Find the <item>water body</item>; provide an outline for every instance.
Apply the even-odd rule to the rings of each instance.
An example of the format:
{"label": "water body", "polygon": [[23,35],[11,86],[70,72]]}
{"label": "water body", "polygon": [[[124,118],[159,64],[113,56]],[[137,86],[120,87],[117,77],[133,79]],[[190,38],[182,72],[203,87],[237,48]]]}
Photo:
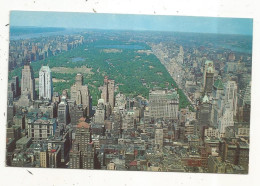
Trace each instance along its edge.
{"label": "water body", "polygon": [[138,45],[98,45],[94,47],[98,48],[113,49],[128,49],[137,50],[141,50],[146,49],[142,46]]}
{"label": "water body", "polygon": [[74,62],[78,62],[86,60],[85,59],[81,57],[76,57],[71,59],[73,63]]}
{"label": "water body", "polygon": [[21,40],[37,38],[46,37],[62,35],[66,35],[75,34],[80,32],[83,30],[76,31],[78,30],[65,30],[61,31],[47,32],[38,33],[22,34],[12,35],[11,33],[10,38],[10,40]]}
{"label": "water body", "polygon": [[243,53],[250,54],[252,54],[252,47],[248,46],[236,46],[225,44],[216,44],[216,47],[221,48],[230,49],[231,51]]}

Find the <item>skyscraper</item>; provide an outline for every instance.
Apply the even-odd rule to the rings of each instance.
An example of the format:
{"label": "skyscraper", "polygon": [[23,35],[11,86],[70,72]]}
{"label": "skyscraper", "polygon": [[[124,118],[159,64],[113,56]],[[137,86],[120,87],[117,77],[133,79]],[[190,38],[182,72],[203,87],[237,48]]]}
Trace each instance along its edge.
{"label": "skyscraper", "polygon": [[53,92],[52,78],[52,74],[50,69],[49,66],[42,66],[39,72],[39,99],[43,99],[52,100]]}
{"label": "skyscraper", "polygon": [[233,113],[235,117],[237,113],[237,83],[234,81],[227,81],[225,84],[224,88],[225,98],[226,102],[230,102],[231,105],[233,109]]}
{"label": "skyscraper", "polygon": [[35,81],[33,73],[33,70],[29,64],[25,64],[27,65],[24,65],[24,69],[22,69],[22,73],[21,86],[21,91],[22,95],[29,95],[30,99],[33,100],[35,99]]}
{"label": "skyscraper", "polygon": [[85,151],[87,147],[88,143],[92,142],[91,141],[91,134],[90,125],[87,123],[83,121],[82,121],[78,123],[75,134],[75,139],[79,144],[79,150],[81,151]]}
{"label": "skyscraper", "polygon": [[250,121],[251,104],[251,100],[250,102],[251,96],[251,83],[250,81],[242,95],[242,105],[243,113],[242,111],[243,115],[243,121],[248,122]]}
{"label": "skyscraper", "polygon": [[18,76],[14,76],[11,81],[14,85],[14,97],[18,97],[20,94],[19,80]]}
{"label": "skyscraper", "polygon": [[105,109],[104,101],[103,99],[99,99],[98,102],[97,107],[95,111],[95,114],[94,119],[95,123],[103,124],[105,120],[106,113],[104,112],[106,112]]}
{"label": "skyscraper", "polygon": [[68,107],[67,102],[64,96],[63,96],[60,103],[59,102],[58,109],[58,121],[59,125],[67,125],[68,123],[69,118]]}
{"label": "skyscraper", "polygon": [[39,99],[46,99],[51,100],[52,98],[53,93],[52,78],[51,71],[49,67],[50,66],[42,66],[39,73]]}
{"label": "skyscraper", "polygon": [[213,92],[212,91],[213,84],[214,80],[214,66],[213,61],[206,60],[208,61],[205,62],[204,71],[204,92],[209,93]]}
{"label": "skyscraper", "polygon": [[69,164],[70,168],[74,168],[93,169],[94,167],[94,152],[93,143],[91,143],[91,132],[90,125],[87,123],[83,121],[79,122],[76,128],[75,136],[75,140],[74,140],[72,145],[72,149],[70,152],[70,160]]}
{"label": "skyscraper", "polygon": [[105,76],[104,81],[103,89],[102,90],[101,99],[103,99],[105,103],[109,103],[112,108],[114,108],[114,105],[115,101],[114,97],[115,85],[114,87],[115,81],[113,80],[109,80],[107,76]]}
{"label": "skyscraper", "polygon": [[202,99],[202,101],[200,105],[199,114],[199,124],[201,132],[203,132],[203,127],[207,127],[211,125],[211,120],[210,122],[211,117],[211,113],[212,105],[207,95],[203,95],[205,96]]}
{"label": "skyscraper", "polygon": [[77,105],[82,105],[83,109],[84,109],[84,113],[86,116],[90,116],[92,108],[91,107],[91,98],[89,93],[88,86],[87,85],[83,85],[83,78],[82,74],[77,74],[75,79],[76,81],[76,82],[71,88],[71,100],[76,102]]}

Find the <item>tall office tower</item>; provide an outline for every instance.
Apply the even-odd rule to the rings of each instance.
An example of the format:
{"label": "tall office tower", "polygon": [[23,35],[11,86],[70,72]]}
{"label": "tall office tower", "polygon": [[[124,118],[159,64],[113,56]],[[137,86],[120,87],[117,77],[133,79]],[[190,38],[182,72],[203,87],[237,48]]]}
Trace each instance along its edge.
{"label": "tall office tower", "polygon": [[83,121],[79,122],[81,123],[78,123],[75,134],[75,139],[76,141],[79,145],[79,151],[86,151],[87,146],[91,141],[91,134],[90,125],[87,123]]}
{"label": "tall office tower", "polygon": [[204,71],[204,92],[207,93],[211,93],[212,91],[213,84],[214,80],[214,66],[213,61],[206,60],[208,61],[205,62]]}
{"label": "tall office tower", "polygon": [[9,82],[11,83],[8,83],[8,104],[6,105],[11,106],[13,106],[13,102],[15,95],[14,87],[14,83],[13,82]]}
{"label": "tall office tower", "polygon": [[[73,141],[72,148],[69,155],[70,157],[70,161],[69,166],[71,169],[75,169],[86,168],[92,169],[95,167],[89,166],[91,161],[88,161],[91,156],[92,158],[92,148],[90,154],[89,153],[89,146],[91,139],[90,125],[87,123],[83,121],[80,121],[77,125],[75,135],[75,140]],[[94,153],[92,161],[94,162]]]}
{"label": "tall office tower", "polygon": [[67,102],[65,97],[63,96],[61,99],[61,101],[58,106],[58,124],[61,125],[67,125],[69,121],[69,115]]}
{"label": "tall office tower", "polygon": [[237,112],[237,85],[235,81],[227,81],[224,86],[225,101],[228,102],[230,102],[233,109],[233,115],[236,116]]}
{"label": "tall office tower", "polygon": [[80,122],[79,122],[76,128],[75,137],[75,141],[74,141],[72,146],[73,146],[72,150],[70,152],[70,168],[77,168],[90,169],[94,169],[94,150],[93,143],[91,143],[91,132],[90,125],[87,123],[83,121],[82,121]]}
{"label": "tall office tower", "polygon": [[203,132],[203,127],[208,126],[212,125],[211,124],[211,112],[212,106],[207,95],[205,95],[202,100],[202,102],[200,106],[199,113],[199,124],[201,132]]}
{"label": "tall office tower", "polygon": [[213,88],[213,93],[212,91],[214,102],[218,102],[217,101],[224,92],[224,86],[222,81],[219,77],[214,83]]}
{"label": "tall office tower", "polygon": [[92,109],[91,98],[89,93],[88,86],[87,85],[83,85],[83,78],[82,74],[77,74],[75,79],[76,81],[76,82],[71,88],[71,100],[76,102],[77,105],[82,105],[82,108],[83,106],[85,116],[89,117],[91,115]]}
{"label": "tall office tower", "polygon": [[19,80],[17,76],[14,76],[10,81],[8,84],[8,104],[6,105],[11,106],[13,106],[13,103],[14,99],[20,95],[20,93]]}
{"label": "tall office tower", "polygon": [[99,99],[98,102],[94,118],[94,122],[100,124],[104,124],[106,113],[104,101],[103,99]]}
{"label": "tall office tower", "polygon": [[124,94],[120,93],[118,93],[115,98],[115,108],[116,106],[119,110],[123,110],[126,109],[126,104],[127,100],[126,102],[126,96]]}
{"label": "tall office tower", "polygon": [[82,168],[85,169],[94,169],[94,157],[95,151],[94,153],[94,148],[93,141],[92,143],[88,143],[85,151],[83,151],[82,156]]}
{"label": "tall office tower", "polygon": [[151,90],[149,94],[149,111],[150,117],[155,119],[159,118],[170,119],[176,119],[178,118],[179,98],[179,94],[174,90]]}
{"label": "tall office tower", "polygon": [[76,127],[78,123],[78,120],[83,117],[84,117],[84,111],[82,107],[82,105],[77,105],[76,106],[75,101],[68,101],[69,108],[70,122],[73,128],[77,128]]}
{"label": "tall office tower", "polygon": [[249,82],[249,83],[242,95],[242,103],[243,115],[242,119],[243,117],[243,121],[248,122],[250,121],[251,104],[251,82]]}
{"label": "tall office tower", "polygon": [[32,53],[36,54],[38,51],[38,46],[34,46],[36,45],[32,46]]}
{"label": "tall office tower", "polygon": [[39,59],[39,57],[38,46],[32,46],[32,50],[31,57],[32,61],[35,61]]}
{"label": "tall office tower", "polygon": [[213,87],[212,98],[212,108],[211,119],[213,126],[217,127],[218,119],[220,118],[222,111],[222,106],[225,101],[224,98],[224,85],[221,79],[219,77],[214,83]]}
{"label": "tall office tower", "polygon": [[43,99],[52,100],[53,92],[52,75],[51,71],[49,67],[50,66],[42,66],[39,72],[39,99]]}
{"label": "tall office tower", "polygon": [[61,102],[60,101],[60,97],[58,92],[54,92],[53,95],[52,102],[57,103]]}
{"label": "tall office tower", "polygon": [[177,60],[178,63],[183,64],[184,60],[184,51],[182,46],[180,46]]}
{"label": "tall office tower", "polygon": [[14,87],[13,86],[14,90],[14,97],[18,97],[20,94],[19,80],[18,76],[14,76],[11,81],[12,82]]}
{"label": "tall office tower", "polygon": [[107,76],[105,76],[104,81],[103,89],[102,90],[101,99],[103,99],[105,103],[109,103],[112,108],[114,108],[115,99],[114,98],[115,84],[114,86],[115,82],[114,80],[109,80]]}
{"label": "tall office tower", "polygon": [[234,126],[234,122],[233,118],[234,118],[232,105],[230,103],[226,103],[228,104],[224,105],[223,112],[222,116],[219,118],[218,123],[218,128],[220,132],[221,137],[223,137],[225,134],[226,127],[230,126]]}
{"label": "tall office tower", "polygon": [[[62,93],[61,98],[63,95],[66,99],[70,98],[68,96],[68,94],[67,90],[63,90]],[[71,100],[74,101],[76,100]]]}
{"label": "tall office tower", "polygon": [[81,152],[79,150],[79,144],[75,141],[73,141],[72,148],[69,154],[69,168],[72,169],[80,169],[81,167],[82,162],[81,159]]}
{"label": "tall office tower", "polygon": [[29,95],[30,99],[33,100],[35,99],[35,94],[36,96],[35,89],[35,81],[33,73],[33,70],[29,64],[26,64],[22,70],[21,88],[21,90],[22,95]]}
{"label": "tall office tower", "polygon": [[15,107],[12,105],[7,105],[7,124],[9,121],[13,121],[13,117],[15,116]]}

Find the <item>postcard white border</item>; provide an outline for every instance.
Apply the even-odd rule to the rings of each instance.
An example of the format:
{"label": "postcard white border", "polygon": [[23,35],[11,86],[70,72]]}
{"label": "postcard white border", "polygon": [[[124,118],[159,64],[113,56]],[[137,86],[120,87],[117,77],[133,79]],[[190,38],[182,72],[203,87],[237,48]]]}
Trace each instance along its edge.
{"label": "postcard white border", "polygon": [[[256,0],[164,0],[67,0],[8,0],[10,1],[0,2],[0,61],[1,65],[0,74],[0,82],[1,92],[0,101],[1,105],[0,110],[0,170],[1,176],[0,185],[99,185],[176,185],[224,185],[257,185],[259,173],[260,143],[259,145],[260,120],[259,107],[260,103],[259,99],[260,91],[259,75],[260,59],[260,21],[259,8],[260,3]],[[5,134],[7,87],[7,67],[9,31],[9,10],[53,11],[112,13],[133,14],[177,15],[193,16],[230,17],[253,18],[254,31],[253,36],[253,61],[252,84],[252,93],[251,122],[250,133],[251,137],[250,148],[250,162],[249,175],[227,175],[188,173],[175,173],[141,172],[109,171],[93,170],[95,171],[83,170],[51,169],[11,168],[5,168]],[[28,169],[32,174],[27,171]]]}

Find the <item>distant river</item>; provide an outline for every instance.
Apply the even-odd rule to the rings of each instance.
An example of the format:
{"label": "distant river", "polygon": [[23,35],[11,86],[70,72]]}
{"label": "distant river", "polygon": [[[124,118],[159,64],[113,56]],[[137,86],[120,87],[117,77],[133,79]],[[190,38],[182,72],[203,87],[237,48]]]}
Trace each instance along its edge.
{"label": "distant river", "polygon": [[38,33],[28,34],[14,35],[10,35],[10,40],[20,40],[29,39],[42,37],[46,37],[58,35],[74,34],[80,32],[76,30],[70,30],[68,29],[63,31],[49,32]]}
{"label": "distant river", "polygon": [[250,47],[240,46],[236,46],[238,47],[226,44],[222,45],[224,44],[220,45],[222,44],[216,44],[216,47],[222,48],[229,49],[236,52],[239,52],[243,53],[252,54],[252,50]]}

